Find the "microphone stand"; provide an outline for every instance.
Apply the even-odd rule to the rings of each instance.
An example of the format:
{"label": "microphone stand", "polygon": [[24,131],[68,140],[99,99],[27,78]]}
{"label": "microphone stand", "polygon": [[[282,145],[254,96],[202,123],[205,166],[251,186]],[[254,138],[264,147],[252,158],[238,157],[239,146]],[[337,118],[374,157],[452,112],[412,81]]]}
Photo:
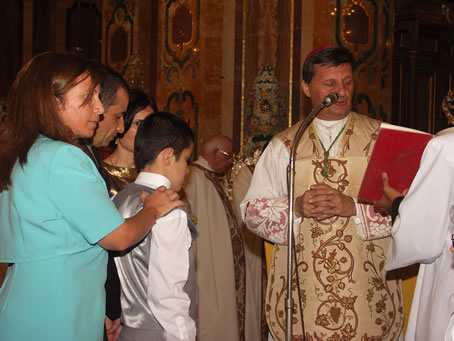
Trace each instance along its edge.
{"label": "microphone stand", "polygon": [[[291,148],[289,165],[287,171],[288,192],[289,208],[288,244],[288,252],[287,259],[288,263],[287,276],[287,297],[285,305],[286,307],[286,318],[287,322],[286,333],[286,341],[292,341],[293,304],[292,293],[292,268],[293,230],[294,204],[294,189],[295,167],[295,161],[296,149],[303,134],[315,116],[325,107],[329,106],[337,101],[338,95],[333,93],[327,96],[320,104],[313,108],[309,114],[303,121],[297,131]],[[305,335],[303,335],[303,339],[306,340]]]}

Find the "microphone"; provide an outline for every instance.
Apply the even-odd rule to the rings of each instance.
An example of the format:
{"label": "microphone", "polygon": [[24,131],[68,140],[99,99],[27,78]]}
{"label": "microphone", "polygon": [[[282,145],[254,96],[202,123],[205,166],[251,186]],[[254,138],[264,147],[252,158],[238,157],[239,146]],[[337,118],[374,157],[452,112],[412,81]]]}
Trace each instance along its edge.
{"label": "microphone", "polygon": [[[295,171],[295,163],[296,149],[303,134],[314,117],[324,108],[336,103],[339,97],[337,93],[331,93],[323,99],[321,103],[314,107],[310,113],[305,118],[299,127],[295,135],[290,151],[289,164],[287,170],[288,200],[289,206],[289,217],[294,217],[294,193]],[[292,268],[293,264],[293,259],[292,254],[294,241],[293,226],[293,219],[288,219],[288,243],[287,266],[288,264],[287,273],[287,287],[286,291],[287,295],[286,304],[286,317],[287,321],[286,332],[286,340],[291,340],[292,338],[293,305],[292,292],[292,279],[291,281],[293,270]],[[304,331],[304,322],[302,316],[303,326]]]}
{"label": "microphone", "polygon": [[321,104],[325,107],[329,106],[337,102],[337,101],[339,97],[337,93],[331,93],[325,97],[322,101]]}

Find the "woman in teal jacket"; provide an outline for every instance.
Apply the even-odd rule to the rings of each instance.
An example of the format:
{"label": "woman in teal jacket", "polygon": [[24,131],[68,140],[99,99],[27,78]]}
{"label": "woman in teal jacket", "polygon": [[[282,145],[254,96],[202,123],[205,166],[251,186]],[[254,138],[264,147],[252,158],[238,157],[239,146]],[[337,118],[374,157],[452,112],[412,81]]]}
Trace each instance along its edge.
{"label": "woman in teal jacket", "polygon": [[144,198],[144,208],[137,215],[124,220],[108,197],[104,181],[92,161],[78,145],[79,138],[92,138],[103,110],[99,97],[100,72],[95,64],[75,55],[57,52],[48,52],[35,57],[22,68],[11,88],[8,100],[8,113],[0,128],[0,262],[10,263],[3,285],[0,289],[0,340],[71,340],[102,341],[105,310],[104,284],[106,279],[107,249],[124,250],[144,238],[157,218],[183,202],[177,200],[177,194],[163,188],[155,194]]}

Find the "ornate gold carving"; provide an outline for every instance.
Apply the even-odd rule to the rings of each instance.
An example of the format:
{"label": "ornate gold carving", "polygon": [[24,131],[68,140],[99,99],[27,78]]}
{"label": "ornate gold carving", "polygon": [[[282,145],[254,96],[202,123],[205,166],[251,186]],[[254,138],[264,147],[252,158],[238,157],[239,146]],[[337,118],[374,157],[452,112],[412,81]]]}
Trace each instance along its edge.
{"label": "ornate gold carving", "polygon": [[449,90],[447,95],[443,98],[442,103],[442,110],[450,125],[454,125],[454,92],[451,90]]}
{"label": "ornate gold carving", "polygon": [[180,51],[183,51],[184,47],[190,44],[192,40],[193,35],[192,34],[193,20],[193,16],[191,12],[186,6],[181,6],[176,9],[173,19],[172,17],[172,42],[179,47]]}
{"label": "ornate gold carving", "polygon": [[105,44],[105,55],[106,63],[119,72],[123,74],[133,53],[133,35],[135,20],[135,1],[131,1],[126,4],[118,3],[108,5],[108,6],[104,14],[106,19],[105,26],[105,33],[106,37]]}
{"label": "ornate gold carving", "polygon": [[168,1],[166,5],[165,18],[165,36],[164,41],[165,51],[162,57],[163,65],[167,82],[184,78],[186,73],[191,74],[194,80],[197,76],[197,71],[199,67],[200,59],[199,36],[200,38],[200,1]]}

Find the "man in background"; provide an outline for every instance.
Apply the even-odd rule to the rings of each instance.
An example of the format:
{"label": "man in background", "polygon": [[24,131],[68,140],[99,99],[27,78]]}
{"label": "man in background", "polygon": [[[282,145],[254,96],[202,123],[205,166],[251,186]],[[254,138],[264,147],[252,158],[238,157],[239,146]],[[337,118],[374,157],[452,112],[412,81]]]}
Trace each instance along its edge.
{"label": "man in background", "polygon": [[[117,134],[124,132],[124,124],[123,115],[127,108],[129,102],[129,98],[128,94],[129,88],[126,82],[122,76],[107,66],[101,65],[105,77],[101,84],[100,99],[104,107],[104,112],[93,137],[90,141],[85,141],[87,144],[88,153],[92,158],[106,183],[108,192],[110,184],[101,163],[101,159],[96,148],[107,147]],[[121,314],[120,295],[120,283],[113,258],[114,254],[109,252],[106,286],[106,317],[105,321],[106,331],[104,337],[104,341],[116,341],[121,329],[120,318]]]}
{"label": "man in background", "polygon": [[203,155],[191,165],[189,174],[184,189],[193,214],[195,216],[198,233],[198,237],[195,243],[196,259],[196,272],[199,289],[198,320],[198,340],[203,341],[235,341],[244,340],[245,290],[245,260],[241,233],[226,191],[226,186],[222,185],[221,177],[232,164],[232,152],[233,148],[231,139],[222,135],[216,135],[205,143]]}

